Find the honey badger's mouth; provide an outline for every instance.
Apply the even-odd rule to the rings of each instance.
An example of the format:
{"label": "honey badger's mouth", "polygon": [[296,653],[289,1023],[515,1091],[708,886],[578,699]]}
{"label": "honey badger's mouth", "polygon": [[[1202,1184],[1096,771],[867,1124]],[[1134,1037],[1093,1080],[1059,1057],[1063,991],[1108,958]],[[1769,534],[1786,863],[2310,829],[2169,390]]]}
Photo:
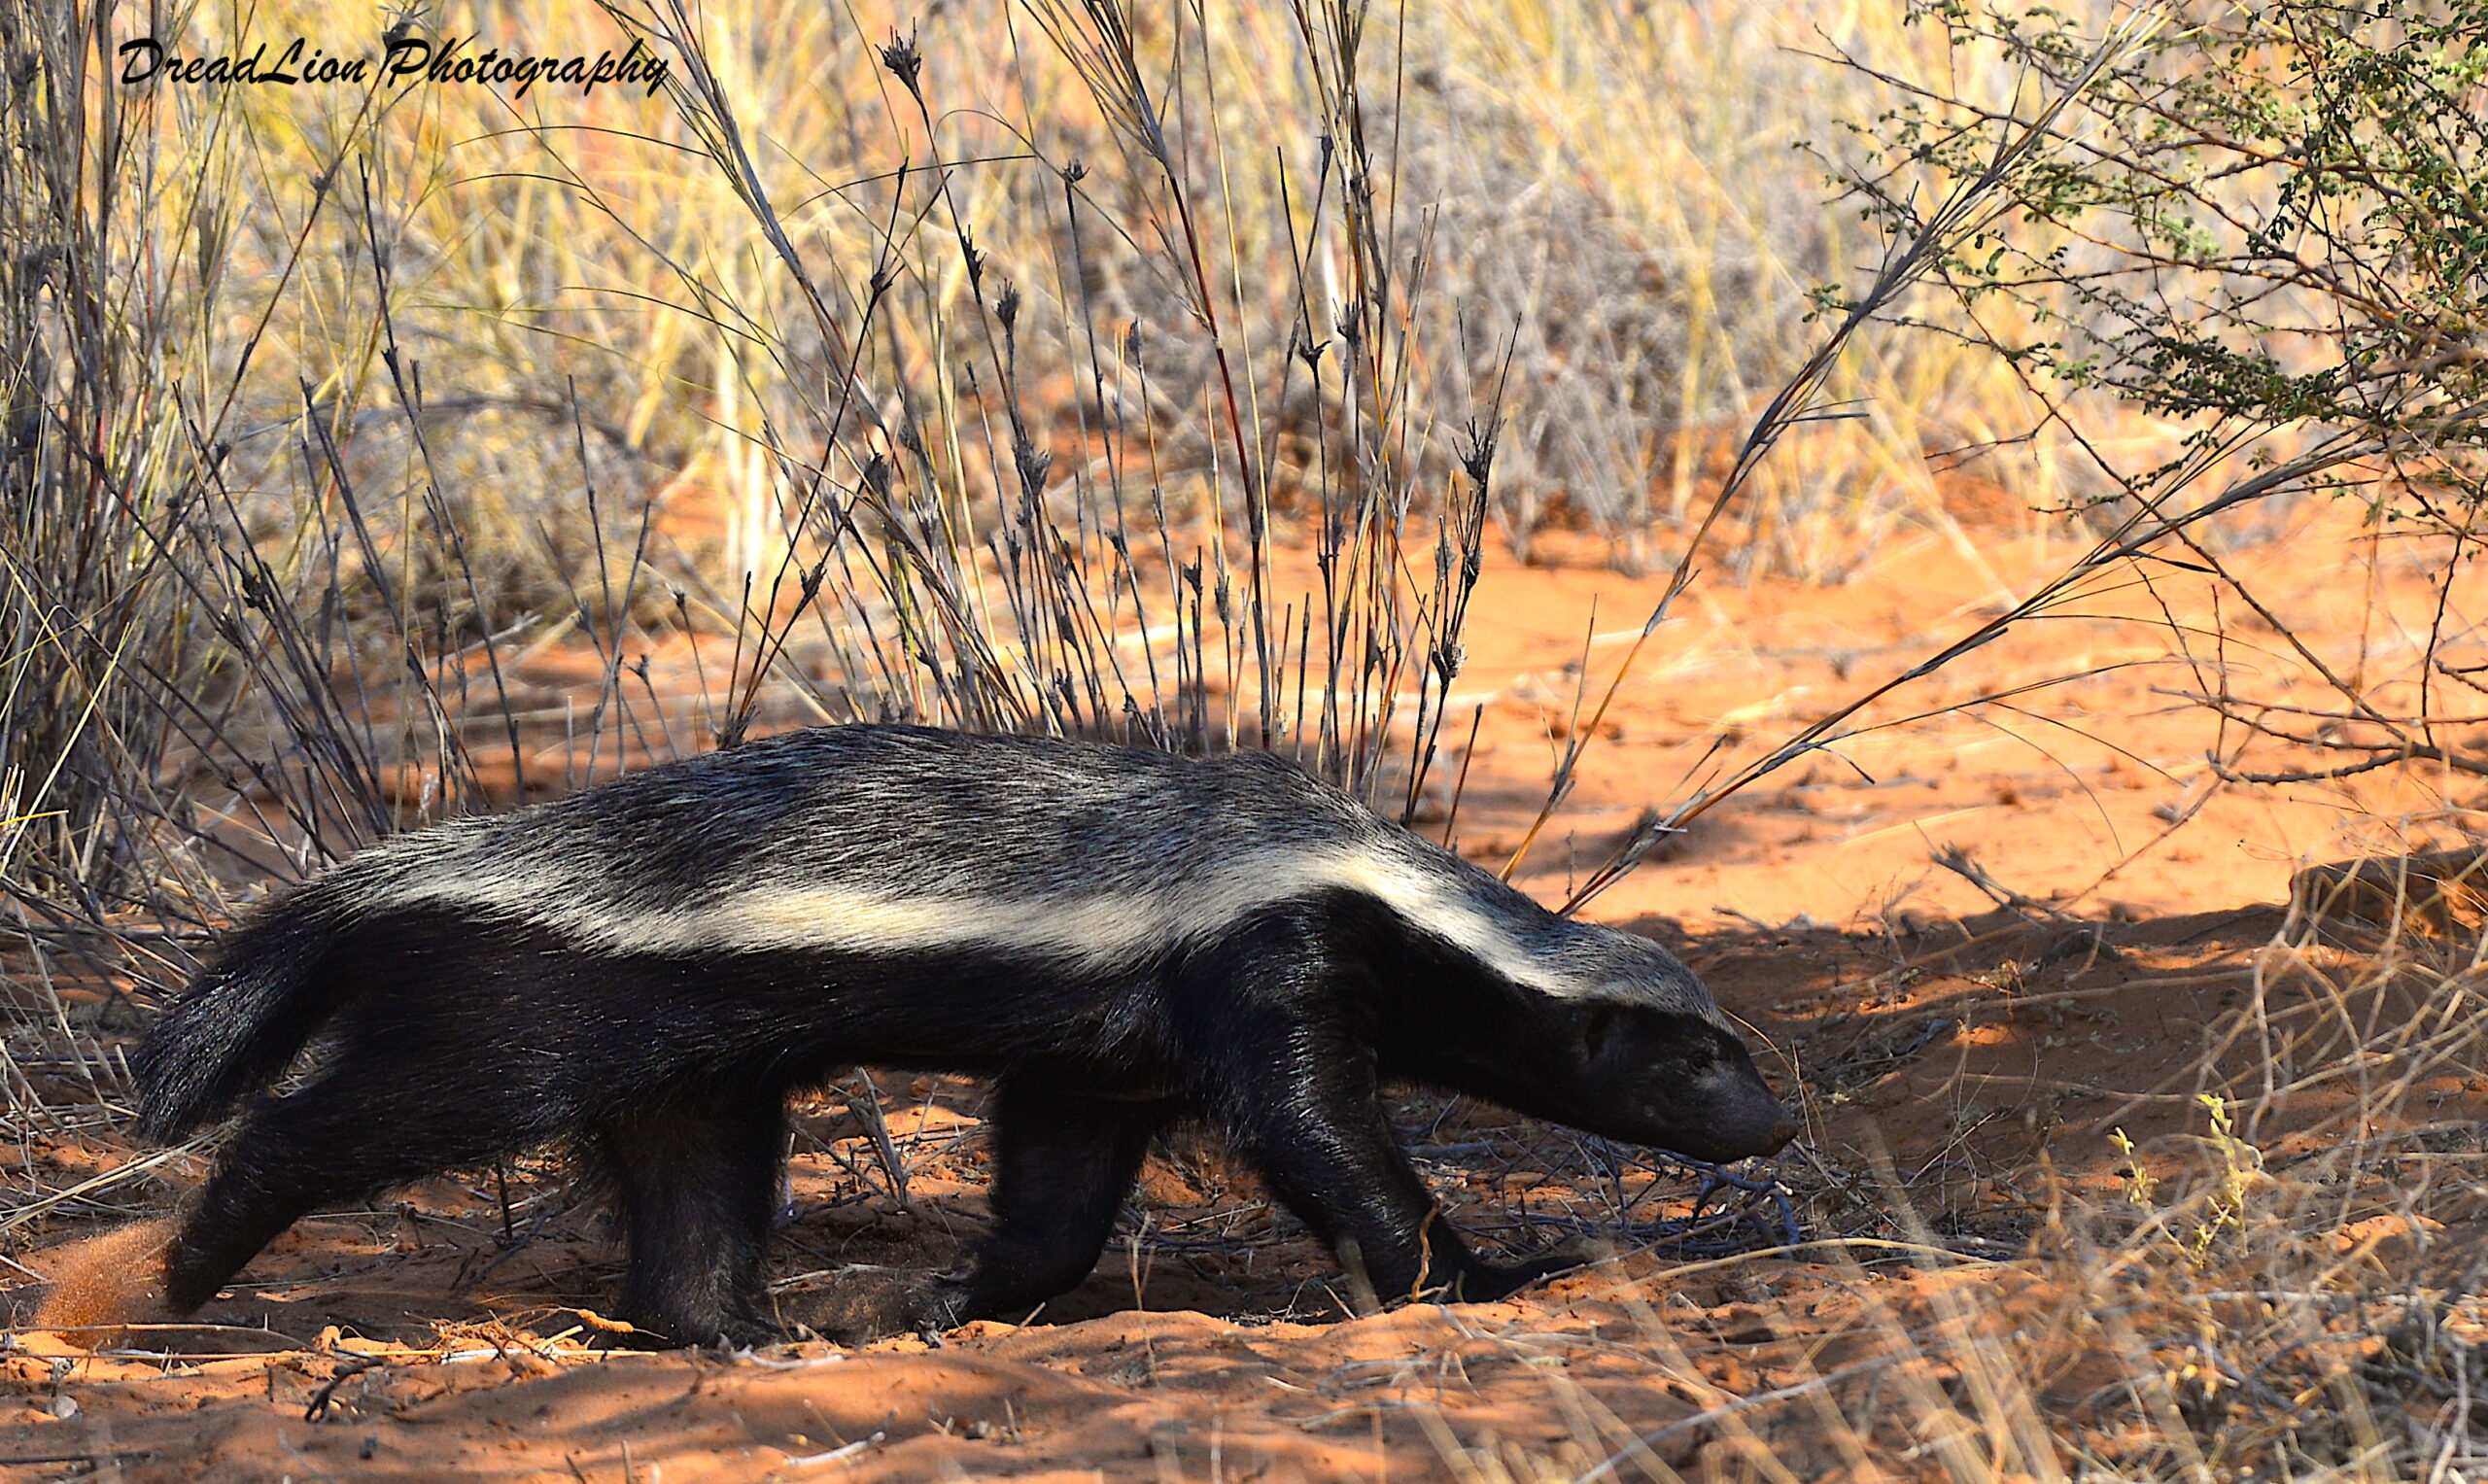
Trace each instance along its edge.
{"label": "honey badger's mouth", "polygon": [[1722,1164],[1745,1158],[1774,1156],[1799,1132],[1797,1122],[1783,1115],[1781,1120],[1757,1137],[1725,1141],[1691,1129],[1650,1141],[1650,1147],[1708,1163]]}

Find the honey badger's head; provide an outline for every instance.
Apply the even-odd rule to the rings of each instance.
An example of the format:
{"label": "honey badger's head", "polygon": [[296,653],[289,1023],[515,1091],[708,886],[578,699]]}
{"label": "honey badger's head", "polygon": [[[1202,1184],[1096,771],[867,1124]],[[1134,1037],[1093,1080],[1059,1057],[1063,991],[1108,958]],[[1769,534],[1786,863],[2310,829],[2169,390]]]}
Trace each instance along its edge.
{"label": "honey badger's head", "polygon": [[1584,1001],[1570,1005],[1552,1027],[1561,1042],[1547,1049],[1573,1076],[1548,1085],[1555,1095],[1543,1107],[1524,1110],[1618,1141],[1654,1146],[1702,1159],[1719,1161],[1776,1153],[1797,1133],[1797,1124],[1761,1077],[1741,1038],[1712,1015],[1677,1014],[1638,1004]]}
{"label": "honey badger's head", "polygon": [[1444,1079],[1522,1112],[1622,1142],[1653,1146],[1713,1162],[1775,1153],[1798,1132],[1796,1122],[1762,1079],[1746,1047],[1691,970],[1654,944],[1631,933],[1568,922],[1559,956],[1564,977],[1552,986],[1505,984],[1487,991],[1492,1002],[1464,1008],[1462,1030],[1436,1042],[1456,1065],[1439,1069]]}

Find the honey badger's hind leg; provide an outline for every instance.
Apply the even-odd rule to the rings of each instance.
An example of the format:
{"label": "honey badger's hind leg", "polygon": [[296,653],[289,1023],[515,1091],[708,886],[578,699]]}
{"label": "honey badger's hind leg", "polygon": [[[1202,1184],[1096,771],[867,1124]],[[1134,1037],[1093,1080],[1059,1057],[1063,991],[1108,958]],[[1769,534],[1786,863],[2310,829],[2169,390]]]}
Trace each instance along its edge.
{"label": "honey badger's hind leg", "polygon": [[975,1246],[967,1269],[932,1284],[919,1312],[906,1317],[916,1327],[950,1328],[980,1317],[1018,1319],[1082,1282],[1093,1270],[1153,1137],[1177,1111],[1173,1102],[1098,1099],[1067,1095],[1006,1080],[995,1090],[990,1115],[995,1174],[990,1195],[993,1228]]}
{"label": "honey badger's hind leg", "polygon": [[480,1163],[533,1142],[523,1124],[524,1103],[480,1082],[444,1088],[435,1078],[417,1077],[421,1059],[359,1047],[309,1084],[284,1096],[256,1101],[236,1122],[204,1186],[186,1211],[165,1259],[165,1302],[170,1313],[187,1314],[214,1296],[266,1243],[312,1210],[352,1203],[445,1169]]}
{"label": "honey badger's hind leg", "polygon": [[703,1087],[646,1100],[628,1114],[598,1125],[586,1141],[587,1151],[613,1191],[616,1214],[628,1247],[628,1266],[619,1307],[641,1345],[758,1345],[783,1337],[769,1312],[762,1263],[777,1200],[788,1128],[783,1091],[772,1085],[723,1090]]}

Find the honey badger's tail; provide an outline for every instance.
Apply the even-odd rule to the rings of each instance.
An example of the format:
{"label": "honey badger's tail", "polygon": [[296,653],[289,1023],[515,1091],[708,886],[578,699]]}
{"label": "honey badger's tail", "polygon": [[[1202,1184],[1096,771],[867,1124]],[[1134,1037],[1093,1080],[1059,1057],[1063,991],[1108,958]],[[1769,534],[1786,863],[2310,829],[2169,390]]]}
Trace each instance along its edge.
{"label": "honey badger's tail", "polygon": [[159,1142],[181,1137],[224,1113],[239,1098],[278,1077],[336,1006],[328,967],[337,927],[328,881],[321,881],[293,892],[227,936],[214,960],[199,972],[148,1031],[131,1061],[140,1090],[142,1134]]}

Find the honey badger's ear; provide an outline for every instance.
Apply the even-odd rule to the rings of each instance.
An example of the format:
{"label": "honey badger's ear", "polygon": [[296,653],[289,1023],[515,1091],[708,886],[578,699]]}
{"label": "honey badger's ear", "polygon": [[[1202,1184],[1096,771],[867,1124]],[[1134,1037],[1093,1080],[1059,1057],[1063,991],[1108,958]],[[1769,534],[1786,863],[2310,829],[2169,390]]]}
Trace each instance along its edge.
{"label": "honey badger's ear", "polygon": [[1583,1051],[1587,1059],[1596,1060],[1600,1058],[1620,1027],[1624,1017],[1623,1008],[1610,1004],[1594,1004],[1584,1018],[1581,1034]]}

